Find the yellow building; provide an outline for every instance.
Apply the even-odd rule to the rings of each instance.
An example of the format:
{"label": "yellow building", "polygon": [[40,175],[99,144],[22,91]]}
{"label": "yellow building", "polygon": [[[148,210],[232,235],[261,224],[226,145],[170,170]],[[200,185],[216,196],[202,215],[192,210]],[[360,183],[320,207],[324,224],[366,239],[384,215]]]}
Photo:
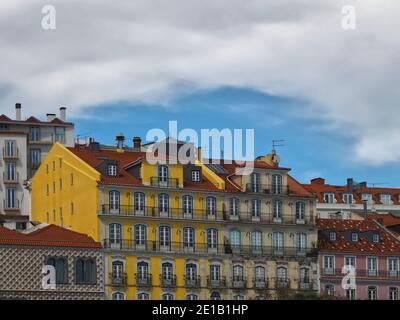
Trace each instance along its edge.
{"label": "yellow building", "polygon": [[255,161],[255,170],[252,176],[236,176],[234,164],[207,165],[200,158],[193,164],[175,164],[171,161],[161,164],[154,164],[146,158],[145,146],[140,146],[140,140],[135,139],[133,147],[129,148],[123,145],[123,137],[119,136],[117,147],[101,145],[92,141],[89,145],[67,148],[57,143],[52,148],[32,180],[32,220],[57,224],[89,235],[103,243],[105,255],[106,294],[109,299],[217,299],[266,298],[275,296],[276,288],[312,289],[316,274],[315,258],[309,254],[316,237],[313,215],[315,203],[310,193],[287,174],[288,169],[280,168],[268,156]]}

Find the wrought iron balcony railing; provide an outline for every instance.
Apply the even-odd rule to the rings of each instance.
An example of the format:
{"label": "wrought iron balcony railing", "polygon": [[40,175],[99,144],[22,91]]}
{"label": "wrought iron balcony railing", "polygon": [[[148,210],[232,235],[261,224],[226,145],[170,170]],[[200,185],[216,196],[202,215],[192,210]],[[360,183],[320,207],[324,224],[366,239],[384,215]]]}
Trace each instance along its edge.
{"label": "wrought iron balcony railing", "polygon": [[165,275],[161,274],[160,277],[160,283],[161,287],[176,287],[176,275]]}
{"label": "wrought iron balcony railing", "polygon": [[127,274],[125,273],[110,273],[109,276],[110,283],[115,286],[126,286],[127,284]]}
{"label": "wrought iron balcony railing", "polygon": [[245,289],[247,286],[247,282],[245,277],[241,276],[233,276],[231,280],[232,288],[237,289]]}
{"label": "wrought iron balcony railing", "polygon": [[207,284],[209,288],[218,288],[222,289],[223,288],[227,288],[226,278],[227,277],[223,276],[216,278],[208,276],[207,277]]}
{"label": "wrought iron balcony railing", "polygon": [[269,279],[260,277],[258,278],[254,278],[253,281],[253,288],[257,290],[263,290],[268,289],[268,280]]}
{"label": "wrought iron balcony railing", "polygon": [[15,171],[16,172],[3,172],[3,179],[4,183],[18,183],[19,181],[19,173]]}
{"label": "wrought iron balcony railing", "polygon": [[17,159],[19,156],[19,149],[15,146],[13,147],[4,147],[3,150],[3,158],[8,159]]}
{"label": "wrought iron balcony railing", "polygon": [[144,274],[136,273],[135,276],[136,281],[136,285],[139,287],[147,287],[152,286],[152,274],[146,273]]}
{"label": "wrought iron balcony railing", "polygon": [[[400,280],[400,271],[392,270],[376,270],[360,269],[356,269],[355,272],[355,276],[358,278],[389,278],[393,279]],[[330,268],[324,268],[322,274],[325,276],[343,277],[344,273],[342,273],[342,269],[340,268],[334,268],[328,269]]]}
{"label": "wrought iron balcony railing", "polygon": [[194,276],[190,276],[184,275],[184,277],[185,287],[189,288],[193,288],[200,287],[201,283],[201,279],[200,275]]}
{"label": "wrought iron balcony railing", "polygon": [[250,183],[246,184],[246,192],[251,193],[258,193],[267,194],[280,195],[278,194],[286,195],[290,193],[289,186],[285,185],[264,184],[255,184]]}
{"label": "wrought iron balcony railing", "polygon": [[175,178],[169,178],[155,177],[151,177],[150,180],[150,185],[152,186],[159,187],[178,188],[179,188],[179,180]]}

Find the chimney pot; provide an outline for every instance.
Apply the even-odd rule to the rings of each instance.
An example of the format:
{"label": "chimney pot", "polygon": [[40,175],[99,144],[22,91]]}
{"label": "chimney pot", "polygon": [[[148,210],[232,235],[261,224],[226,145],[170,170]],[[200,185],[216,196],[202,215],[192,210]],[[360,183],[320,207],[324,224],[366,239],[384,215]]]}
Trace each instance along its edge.
{"label": "chimney pot", "polygon": [[123,133],[119,133],[116,137],[117,144],[117,148],[119,149],[123,149],[125,137],[124,137]]}
{"label": "chimney pot", "polygon": [[140,150],[141,146],[141,138],[137,136],[133,138],[133,145],[134,149],[136,149]]}
{"label": "chimney pot", "polygon": [[197,160],[200,162],[202,162],[202,148],[199,146],[197,149]]}
{"label": "chimney pot", "polygon": [[52,113],[48,113],[47,115],[46,113],[47,118],[47,122],[50,122],[55,119],[56,115],[57,114]]}
{"label": "chimney pot", "polygon": [[20,121],[21,119],[21,103],[17,103],[15,104],[16,116],[16,120]]}
{"label": "chimney pot", "polygon": [[60,107],[60,120],[61,120],[65,122],[66,120],[66,107]]}

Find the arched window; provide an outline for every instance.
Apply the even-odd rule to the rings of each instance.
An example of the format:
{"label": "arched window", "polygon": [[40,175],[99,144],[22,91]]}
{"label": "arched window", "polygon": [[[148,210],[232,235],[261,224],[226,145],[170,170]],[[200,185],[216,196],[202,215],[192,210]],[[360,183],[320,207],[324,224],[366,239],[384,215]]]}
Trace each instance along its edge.
{"label": "arched window", "polygon": [[250,192],[252,192],[256,193],[260,192],[260,174],[256,173],[252,173],[250,177],[251,183],[250,188]]}
{"label": "arched window", "polygon": [[275,251],[282,251],[284,246],[284,234],[281,232],[274,232],[273,235],[273,246]]}
{"label": "arched window", "polygon": [[241,235],[239,230],[231,230],[230,233],[230,240],[231,248],[235,250],[240,250],[241,240]]}
{"label": "arched window", "polygon": [[206,212],[207,216],[216,216],[216,204],[217,202],[215,197],[210,196],[206,198]]}
{"label": "arched window", "polygon": [[61,257],[52,257],[47,259],[46,264],[54,267],[56,272],[56,284],[64,284],[68,283],[68,279],[67,264],[66,259]]}
{"label": "arched window", "polygon": [[114,292],[112,295],[112,300],[125,300],[125,294],[121,292]]}
{"label": "arched window", "polygon": [[164,280],[172,280],[173,276],[173,267],[172,263],[168,262],[164,262],[163,264],[162,262],[162,268],[161,273],[163,281]]}
{"label": "arched window", "polygon": [[111,279],[113,284],[116,283],[120,283],[123,279],[124,273],[124,269],[123,262],[121,261],[113,261],[112,264],[112,279]]}
{"label": "arched window", "polygon": [[235,265],[233,268],[233,275],[234,281],[241,281],[245,280],[243,278],[243,266],[239,265]]}
{"label": "arched window", "polygon": [[135,211],[143,212],[145,208],[145,194],[142,192],[135,192],[134,195],[134,205]]}
{"label": "arched window", "polygon": [[198,300],[198,296],[195,294],[188,294],[187,296],[187,300]]}
{"label": "arched window", "polygon": [[117,245],[121,244],[122,238],[122,228],[121,224],[117,223],[111,223],[109,226],[109,230],[110,244],[113,245]]}
{"label": "arched window", "polygon": [[162,295],[162,300],[174,300],[174,298],[173,294],[169,293],[165,293],[163,294]]}
{"label": "arched window", "polygon": [[110,190],[112,191],[109,191],[109,207],[110,213],[119,213],[120,211],[120,192],[114,190]]}
{"label": "arched window", "polygon": [[275,200],[273,203],[273,215],[274,221],[280,221],[282,218],[282,201],[278,200]]}
{"label": "arched window", "polygon": [[301,267],[299,270],[300,279],[300,283],[308,283],[310,282],[309,273],[309,268],[305,267]]}
{"label": "arched window", "polygon": [[251,213],[253,218],[259,218],[261,214],[261,201],[258,199],[252,199],[251,204]]}
{"label": "arched window", "polygon": [[79,284],[92,284],[96,283],[96,268],[95,261],[92,259],[88,259],[78,258],[75,263],[76,279],[76,283]]}
{"label": "arched window", "polygon": [[210,267],[210,281],[214,282],[217,281],[219,282],[220,278],[220,274],[221,270],[220,265],[215,264],[211,264]]}
{"label": "arched window", "polygon": [[182,198],[183,211],[184,215],[192,215],[193,213],[193,197],[189,195],[184,195]]}
{"label": "arched window", "polygon": [[168,170],[168,166],[164,165],[160,165],[158,168],[158,181],[161,182],[165,182],[165,184],[168,180],[169,175]]}
{"label": "arched window", "polygon": [[216,229],[207,229],[207,248],[210,249],[217,249],[218,243],[218,230]]}
{"label": "arched window", "polygon": [[160,248],[166,249],[170,248],[171,244],[171,228],[168,226],[159,226],[159,242]]}
{"label": "arched window", "polygon": [[265,268],[261,266],[256,266],[255,269],[255,281],[257,282],[261,281],[265,281]]}
{"label": "arched window", "polygon": [[304,220],[305,216],[305,203],[301,201],[297,201],[299,202],[296,202],[296,220]]}
{"label": "arched window", "polygon": [[167,214],[168,216],[169,212],[169,195],[165,193],[163,193],[158,195],[158,205],[159,213],[163,215]]}
{"label": "arched window", "polygon": [[195,281],[197,278],[197,268],[196,264],[192,263],[188,263],[187,265],[186,263],[186,274],[185,276],[187,281]]}
{"label": "arched window", "polygon": [[253,231],[251,234],[251,243],[252,251],[261,251],[262,249],[262,233],[259,231]]}
{"label": "arched window", "polygon": [[149,294],[147,293],[138,293],[138,300],[149,300],[150,298]]}
{"label": "arched window", "polygon": [[275,175],[272,175],[272,193],[275,194],[281,194],[282,192],[282,176],[277,174],[273,174]]}
{"label": "arched window", "polygon": [[221,296],[219,292],[215,291],[213,291],[210,296],[210,300],[221,300]]}
{"label": "arched window", "polygon": [[284,267],[278,267],[277,270],[277,277],[278,281],[286,281],[287,277],[287,269]]}
{"label": "arched window", "polygon": [[187,227],[183,228],[183,242],[184,248],[194,248],[195,242],[195,229],[191,227]]}
{"label": "arched window", "polygon": [[239,198],[231,198],[230,201],[230,216],[233,217],[238,217],[239,215],[239,206],[240,202]]}
{"label": "arched window", "polygon": [[137,263],[137,278],[139,281],[148,280],[149,278],[149,267],[148,263],[144,261],[141,261]]}
{"label": "arched window", "polygon": [[146,245],[147,239],[147,226],[142,224],[136,224],[134,227],[134,237],[136,246],[142,246]]}

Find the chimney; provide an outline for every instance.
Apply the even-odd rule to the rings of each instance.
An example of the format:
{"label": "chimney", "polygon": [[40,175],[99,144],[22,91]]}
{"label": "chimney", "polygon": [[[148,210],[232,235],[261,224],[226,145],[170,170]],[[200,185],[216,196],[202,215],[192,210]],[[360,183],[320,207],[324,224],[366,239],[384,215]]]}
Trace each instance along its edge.
{"label": "chimney", "polygon": [[140,151],[141,145],[141,138],[137,136],[133,138],[133,148],[139,151]]}
{"label": "chimney", "polygon": [[199,146],[197,149],[197,160],[200,162],[202,162],[202,148]]}
{"label": "chimney", "polygon": [[19,121],[21,120],[21,103],[16,103],[15,106],[16,116],[16,120]]}
{"label": "chimney", "polygon": [[353,178],[348,178],[347,181],[347,191],[352,192],[353,190],[354,185],[354,181]]}
{"label": "chimney", "polygon": [[367,200],[363,200],[363,205],[364,219],[367,220],[368,220],[368,205],[367,207],[368,202]]}
{"label": "chimney", "polygon": [[65,123],[66,119],[66,107],[60,107],[60,120],[64,121]]}
{"label": "chimney", "polygon": [[125,137],[124,137],[123,133],[121,133],[116,136],[117,146],[118,149],[123,149]]}
{"label": "chimney", "polygon": [[55,119],[56,115],[57,114],[49,113],[45,115],[47,116],[47,122],[50,122]]}
{"label": "chimney", "polygon": [[315,179],[311,179],[310,183],[314,185],[324,185],[325,183],[325,179],[321,178],[313,178]]}
{"label": "chimney", "polygon": [[96,152],[100,151],[100,146],[99,142],[97,142],[93,139],[95,138],[89,138],[89,149],[92,151]]}

